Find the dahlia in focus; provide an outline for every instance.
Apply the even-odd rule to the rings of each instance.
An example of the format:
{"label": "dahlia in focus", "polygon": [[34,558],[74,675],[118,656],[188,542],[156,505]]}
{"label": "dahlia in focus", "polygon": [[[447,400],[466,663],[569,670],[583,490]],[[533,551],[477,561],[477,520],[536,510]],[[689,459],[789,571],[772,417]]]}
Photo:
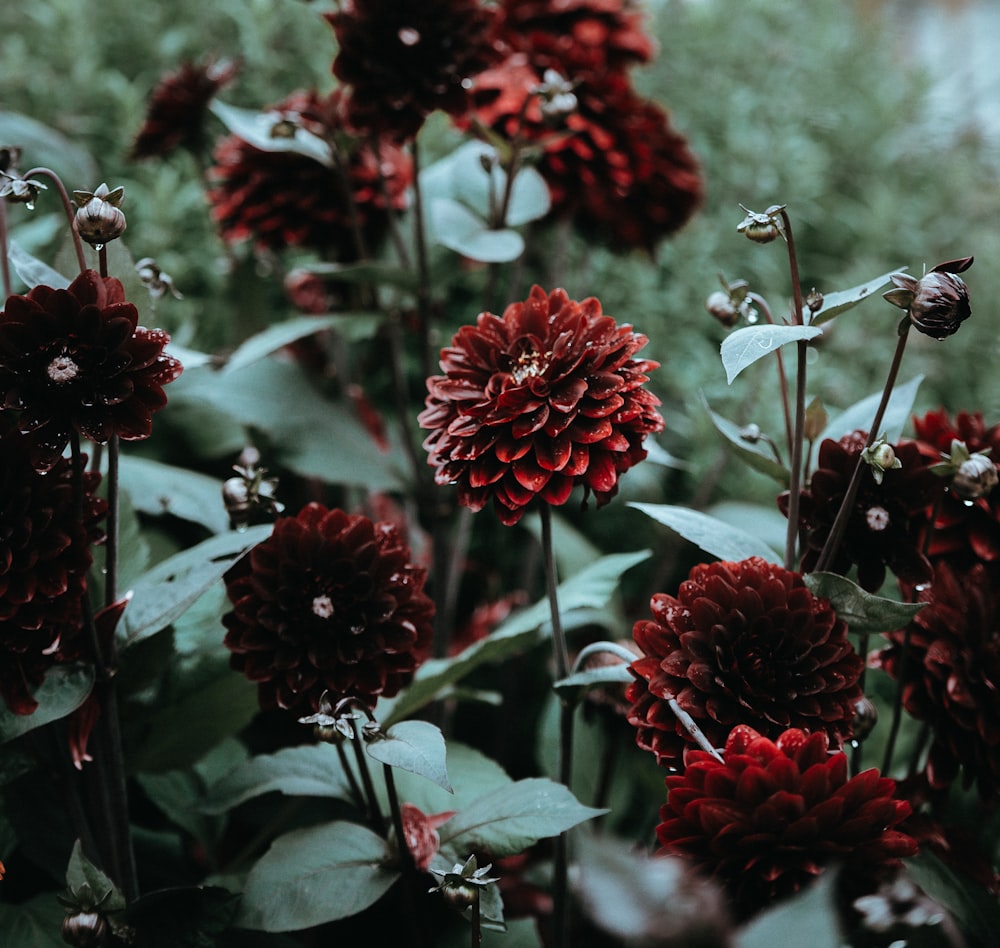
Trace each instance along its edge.
{"label": "dahlia in focus", "polygon": [[295,517],[279,518],[270,537],[255,547],[224,576],[233,609],[223,617],[232,666],[257,684],[262,709],[282,708],[303,715],[316,711],[325,691],[332,706],[345,697],[356,697],[372,708],[380,696],[393,697],[430,652],[434,603],[423,591],[426,571],[410,564],[410,553],[392,526],[311,502]]}
{"label": "dahlia in focus", "polygon": [[858,682],[864,664],[847,637],[847,627],[825,599],[815,597],[798,574],[755,557],[739,562],[717,562],[695,566],[675,597],[658,593],[651,601],[653,618],[635,623],[633,638],[644,654],[629,667],[636,679],[625,693],[632,705],[627,718],[638,729],[637,744],[655,754],[658,763],[672,770],[682,769],[685,751],[695,746],[693,739],[667,704],[672,698],[690,715],[712,745],[720,748],[735,725],[750,725],[766,737],[776,737],[790,727],[822,733],[829,744],[839,749],[852,734],[855,704],[862,695]]}
{"label": "dahlia in focus", "polygon": [[[880,484],[869,471],[864,470],[842,540],[828,570],[845,576],[852,564],[857,565],[857,583],[868,592],[877,592],[885,581],[886,566],[903,583],[916,584],[928,581],[931,575],[930,563],[922,551],[923,539],[930,516],[930,507],[942,489],[941,479],[933,473],[915,442],[907,441],[890,446],[901,463],[901,468],[885,470]],[[837,440],[825,439],[820,447],[817,468],[812,475],[809,488],[801,493],[800,524],[807,534],[800,568],[807,573],[814,569],[846,492],[859,457],[866,446],[867,432],[856,431]],[[778,498],[778,506],[787,517],[789,496],[787,492]]]}
{"label": "dahlia in focus", "polygon": [[[295,151],[263,151],[233,135],[222,139],[216,147],[214,168],[210,171],[212,214],[225,241],[233,243],[249,239],[260,249],[279,251],[292,247],[308,247],[335,261],[353,261],[360,255],[344,181],[336,169]],[[378,143],[377,153],[368,140],[361,139],[346,121],[343,93],[338,89],[325,98],[312,91],[294,93],[273,108],[276,134],[285,126],[300,127],[327,142],[336,141],[355,211],[361,239],[367,250],[373,249],[385,234],[390,210],[402,210],[407,204],[406,190],[412,180],[412,161],[398,147],[384,140]]]}
{"label": "dahlia in focus", "polygon": [[872,769],[849,779],[846,753],[828,754],[828,739],[824,733],[809,734],[797,729],[786,730],[773,741],[742,725],[727,738],[722,762],[705,751],[689,750],[683,775],[666,777],[668,795],[656,833],[664,854],[685,856],[725,885],[740,916],[746,918],[805,887],[830,864],[845,866],[844,879],[854,895],[875,888],[880,872],[895,865],[899,858],[916,854],[916,841],[896,828],[910,813],[910,804],[894,798],[895,782]]}
{"label": "dahlia in focus", "polygon": [[348,114],[353,126],[403,140],[414,137],[429,113],[439,109],[455,116],[466,109],[468,101],[468,78],[486,67],[495,57],[493,44],[494,10],[476,0],[423,0],[419,3],[401,3],[396,0],[345,0],[338,11],[324,15],[336,34],[339,50],[332,67],[335,76],[349,87]]}
{"label": "dahlia in focus", "polygon": [[117,279],[100,277],[95,271],[86,270],[65,290],[38,285],[25,296],[10,296],[0,317],[0,402],[4,409],[18,410],[18,427],[28,441],[31,462],[39,472],[50,471],[61,457],[74,431],[101,444],[116,435],[124,440],[141,440],[151,436],[152,414],[167,404],[163,386],[177,378],[183,369],[179,361],[163,351],[170,338],[163,330],[139,327],[136,307],[125,300],[123,286]]}
{"label": "dahlia in focus", "polygon": [[82,505],[79,512],[75,498],[71,465],[68,459],[57,459],[44,477],[36,472],[29,458],[29,441],[19,433],[9,412],[0,412],[0,696],[15,714],[31,714],[38,705],[31,693],[53,665],[79,658],[83,623],[82,601],[86,591],[87,572],[92,561],[90,546],[103,538],[100,522],[106,511],[106,503],[95,495],[101,478],[95,471],[82,474]]}
{"label": "dahlia in focus", "polygon": [[492,499],[498,517],[506,526],[517,523],[534,500],[553,505],[565,504],[576,484],[593,493],[601,507],[617,493],[619,476],[648,454],[642,446],[645,436],[664,429],[658,399],[643,386],[656,363],[632,358],[648,339],[604,314],[596,297],[576,303],[560,288],[548,294],[536,285],[527,300],[509,305],[502,316],[480,313],[476,325],[461,328],[441,354],[442,374],[427,379],[429,393],[418,423],[432,432],[424,442],[438,485],[456,484],[460,504],[479,511]]}
{"label": "dahlia in focus", "polygon": [[184,148],[199,155],[205,147],[205,123],[210,103],[219,91],[232,81],[238,70],[237,64],[231,61],[210,59],[200,64],[185,62],[177,71],[164,76],[151,93],[144,122],[137,135],[130,152],[131,159],[144,159],[152,157],[165,157],[178,148]]}

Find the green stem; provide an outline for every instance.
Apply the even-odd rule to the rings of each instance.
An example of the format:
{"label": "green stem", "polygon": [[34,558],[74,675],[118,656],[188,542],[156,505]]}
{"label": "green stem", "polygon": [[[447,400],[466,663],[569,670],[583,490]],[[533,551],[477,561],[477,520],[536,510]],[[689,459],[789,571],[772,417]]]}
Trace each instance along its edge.
{"label": "green stem", "polygon": [[51,169],[44,167],[36,167],[25,173],[22,177],[27,180],[35,176],[44,176],[53,182],[59,194],[63,207],[68,219],[72,236],[79,269],[81,273],[88,269],[81,239],[74,225],[75,221],[76,210],[60,178]]}

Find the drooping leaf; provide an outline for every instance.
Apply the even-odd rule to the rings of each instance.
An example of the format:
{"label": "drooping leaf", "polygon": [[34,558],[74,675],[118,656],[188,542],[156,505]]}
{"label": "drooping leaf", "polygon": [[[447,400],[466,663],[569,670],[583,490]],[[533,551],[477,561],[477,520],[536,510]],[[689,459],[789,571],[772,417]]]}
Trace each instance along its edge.
{"label": "drooping leaf", "polygon": [[850,580],[837,574],[825,572],[815,572],[804,576],[805,583],[815,595],[829,599],[839,617],[845,621],[852,632],[876,634],[904,628],[927,603],[905,603],[870,594]]}
{"label": "drooping leaf", "polygon": [[253,364],[285,346],[321,331],[337,327],[346,319],[353,316],[372,316],[366,313],[341,313],[329,315],[299,316],[274,324],[247,340],[237,348],[227,361],[224,372],[233,372]]}
{"label": "drooping leaf", "polygon": [[761,439],[754,443],[741,436],[742,428],[734,423],[729,421],[709,408],[706,401],[705,406],[716,429],[731,446],[738,456],[754,469],[775,479],[783,486],[787,486],[790,476],[787,468],[777,460],[769,445]]}
{"label": "drooping leaf", "polygon": [[739,561],[754,556],[759,556],[772,563],[780,563],[780,558],[773,549],[753,534],[706,514],[681,506],[631,502],[629,506],[636,508],[658,522],[667,526],[704,551],[722,560]]}
{"label": "drooping leaf", "polygon": [[0,706],[0,743],[7,742],[36,728],[67,716],[81,706],[91,692],[95,680],[93,666],[81,665],[56,665],[48,671],[42,683],[33,693],[39,707],[30,715],[16,715],[4,705]]}
{"label": "drooping leaf", "polygon": [[272,135],[276,120],[275,115],[234,107],[215,99],[210,106],[211,111],[221,120],[234,135],[261,151],[272,152],[291,152],[308,157],[330,168],[335,167],[330,146],[320,137],[301,127],[296,127],[293,135]]}
{"label": "drooping leaf", "polygon": [[905,271],[905,266],[887,272],[864,283],[843,291],[834,292],[824,295],[822,307],[811,318],[810,325],[817,325],[827,322],[836,316],[873,297],[879,289],[888,283],[891,275]]}
{"label": "drooping leaf", "polygon": [[25,284],[29,290],[39,285],[46,285],[56,289],[63,289],[69,286],[70,281],[56,270],[30,254],[19,245],[18,241],[11,239],[8,246],[8,259],[11,266],[17,275]]}
{"label": "drooping leaf", "polygon": [[121,488],[128,493],[135,509],[152,516],[169,514],[194,523],[201,524],[214,533],[223,533],[229,530],[229,518],[222,501],[221,482],[209,476],[146,458],[125,455],[120,458],[119,472]]}
{"label": "drooping leaf", "polygon": [[89,860],[83,852],[79,838],[74,844],[66,871],[66,887],[72,892],[79,892],[87,887],[96,904],[100,904],[102,909],[108,912],[117,912],[125,909],[125,898],[109,877]]}
{"label": "drooping leaf", "polygon": [[496,857],[519,853],[539,839],[555,836],[578,824],[608,811],[582,805],[565,786],[545,778],[528,778],[490,792],[459,812],[439,828],[441,844],[450,846],[461,852],[487,850]]}
{"label": "drooping leaf", "polygon": [[795,943],[813,948],[841,948],[842,942],[835,901],[834,884],[835,873],[829,870],[804,892],[778,904],[757,917],[736,935],[734,948],[773,948],[777,945],[787,944],[789,933],[794,932]]}
{"label": "drooping leaf", "polygon": [[764,324],[743,327],[733,332],[725,338],[721,346],[721,354],[729,385],[746,368],[766,355],[787,344],[812,339],[822,334],[822,330],[817,326],[792,326]]}
{"label": "drooping leaf", "polygon": [[450,792],[453,788],[449,780],[446,764],[446,746],[444,737],[439,728],[429,722],[418,720],[400,721],[388,729],[383,737],[366,744],[367,755],[381,763],[422,776]]}
{"label": "drooping leaf", "polygon": [[365,827],[353,823],[337,821],[291,832],[278,838],[248,875],[236,923],[241,927],[272,932],[300,930],[357,914],[376,902],[399,877],[398,872],[383,867],[389,857],[385,840]]}
{"label": "drooping leaf", "polygon": [[125,916],[128,924],[136,933],[136,943],[146,948],[214,948],[217,936],[229,928],[236,917],[240,896],[219,886],[189,886],[157,890],[145,894],[129,905]]}
{"label": "drooping leaf", "polygon": [[430,204],[429,213],[430,231],[435,241],[464,256],[477,261],[489,263],[509,262],[517,259],[524,250],[524,239],[515,231],[508,229],[491,229],[485,221],[461,204],[448,198],[437,198]]}

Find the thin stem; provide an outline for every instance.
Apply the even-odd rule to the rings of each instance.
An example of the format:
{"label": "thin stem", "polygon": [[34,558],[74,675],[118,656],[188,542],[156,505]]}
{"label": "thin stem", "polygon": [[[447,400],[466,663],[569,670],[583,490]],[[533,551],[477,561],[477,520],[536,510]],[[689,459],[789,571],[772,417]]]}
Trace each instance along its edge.
{"label": "thin stem", "polygon": [[[787,452],[792,455],[793,433],[789,399],[789,391],[782,350],[778,347],[775,351],[778,372],[782,407],[784,420]],[[758,306],[769,323],[774,325],[775,321],[769,306],[764,298],[758,294],[751,292],[746,297]]]}
{"label": "thin stem", "polygon": [[470,942],[471,948],[481,948],[482,941],[480,899],[479,894],[477,889],[473,904],[471,907],[471,938]]}
{"label": "thin stem", "polygon": [[352,797],[357,805],[362,808],[365,806],[365,798],[343,747],[343,741],[338,741],[334,743],[343,770],[347,779]]}
{"label": "thin stem", "polygon": [[0,197],[0,278],[2,282],[3,295],[4,299],[12,293],[12,286],[8,254],[8,244],[9,246],[7,219],[7,201]]}
{"label": "thin stem", "polygon": [[430,349],[430,330],[431,308],[430,283],[422,191],[420,184],[420,152],[415,140],[412,149],[414,184],[414,241],[416,250],[418,283],[417,292],[418,343],[422,374],[425,379],[432,374],[433,361]]}
{"label": "thin stem", "polygon": [[391,765],[383,764],[383,773],[390,810],[391,820],[395,833],[402,871],[408,875],[416,871],[415,861],[406,839],[402,821],[401,809]]}
{"label": "thin stem", "polygon": [[119,534],[120,514],[119,491],[119,462],[120,448],[118,435],[112,435],[108,443],[107,500],[108,504],[107,521],[107,534],[105,556],[105,605],[110,607],[117,599],[118,566],[119,556]]}
{"label": "thin stem", "polygon": [[79,269],[82,272],[88,269],[81,239],[74,225],[76,210],[60,178],[51,169],[44,167],[37,167],[31,169],[21,177],[27,180],[35,176],[44,176],[54,183],[58,192],[69,222]]}
{"label": "thin stem", "polygon": [[107,256],[107,249],[106,245],[102,244],[97,247],[98,255],[99,273],[101,277],[105,278],[109,276]]}
{"label": "thin stem", "polygon": [[364,787],[365,795],[368,804],[369,816],[374,828],[379,832],[384,832],[385,826],[385,821],[378,802],[363,746],[363,740],[355,718],[351,717],[351,725],[353,736],[352,743],[359,773]]}
{"label": "thin stem", "polygon": [[[857,774],[861,772],[863,752],[863,741],[855,741],[852,748],[851,761],[852,773]],[[860,633],[859,638],[858,653],[864,660],[868,653],[870,634],[866,631]],[[867,666],[867,662],[863,662],[857,684],[864,695]]]}
{"label": "thin stem", "polygon": [[903,689],[906,676],[908,672],[910,637],[910,628],[908,625],[904,630],[900,661],[897,674],[897,687],[894,697],[892,718],[884,754],[882,766],[882,775],[888,775],[901,722]]}

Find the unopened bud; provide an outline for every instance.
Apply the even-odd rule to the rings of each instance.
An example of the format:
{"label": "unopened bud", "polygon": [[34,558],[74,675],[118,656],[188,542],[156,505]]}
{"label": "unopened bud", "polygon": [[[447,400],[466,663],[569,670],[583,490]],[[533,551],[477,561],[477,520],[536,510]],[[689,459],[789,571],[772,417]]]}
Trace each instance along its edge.
{"label": "unopened bud", "polygon": [[78,208],[74,220],[74,225],[81,238],[95,247],[99,248],[122,235],[126,229],[126,218],[120,207],[124,197],[124,187],[119,187],[111,191],[103,182],[94,192],[84,191],[74,191],[74,199]]}
{"label": "unopened bud", "polygon": [[150,293],[150,297],[155,300],[160,298],[168,292],[176,299],[182,299],[183,295],[175,287],[172,278],[161,269],[153,258],[147,257],[138,261],[135,265],[136,272],[140,280]]}
{"label": "unopened bud", "polygon": [[707,311],[722,324],[728,328],[734,326],[741,316],[741,312],[738,307],[734,306],[729,294],[723,291],[715,291],[707,297],[705,304]]}
{"label": "unopened bud", "polygon": [[878,717],[878,709],[874,702],[866,695],[854,701],[853,740],[860,742],[864,740],[870,735],[877,723]]}
{"label": "unopened bud", "polygon": [[763,213],[754,212],[741,205],[747,216],[737,227],[737,231],[744,234],[750,240],[760,243],[769,243],[776,239],[782,232],[782,226],[779,214],[785,207],[777,205],[770,207]]}
{"label": "unopened bud", "polygon": [[960,465],[951,483],[951,489],[962,500],[973,501],[990,494],[999,481],[996,465],[990,458],[981,453],[977,453],[972,455]]}
{"label": "unopened bud", "polygon": [[61,934],[63,941],[76,948],[88,948],[103,945],[107,932],[107,924],[103,915],[95,911],[84,911],[80,910],[67,915],[61,923]]}
{"label": "unopened bud", "polygon": [[862,458],[872,469],[873,478],[877,484],[881,484],[885,471],[892,469],[898,469],[902,468],[902,463],[896,456],[893,446],[889,444],[883,435],[862,451]]}
{"label": "unopened bud", "polygon": [[811,314],[814,314],[822,308],[824,300],[824,295],[813,288],[806,297],[805,303]]}
{"label": "unopened bud", "polygon": [[33,210],[39,191],[47,189],[45,185],[33,179],[25,179],[16,173],[8,173],[0,170],[0,198],[5,198],[11,203],[23,203],[29,210]]}
{"label": "unopened bud", "polygon": [[967,257],[940,264],[918,280],[905,274],[894,274],[891,279],[896,288],[883,294],[887,301],[907,311],[910,323],[919,331],[934,338],[943,339],[955,333],[963,322],[971,315],[968,287],[957,274],[967,269],[973,264],[974,257]]}

